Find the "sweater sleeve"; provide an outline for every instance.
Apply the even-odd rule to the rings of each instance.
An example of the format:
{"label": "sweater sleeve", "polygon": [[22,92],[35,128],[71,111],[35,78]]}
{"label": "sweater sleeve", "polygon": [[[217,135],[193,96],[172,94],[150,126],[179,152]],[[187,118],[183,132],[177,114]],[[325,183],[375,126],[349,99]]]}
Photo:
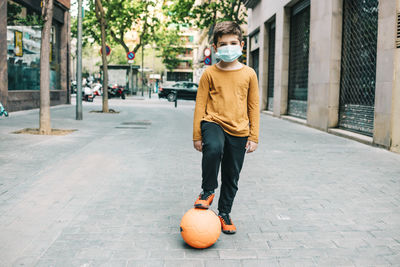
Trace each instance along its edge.
{"label": "sweater sleeve", "polygon": [[260,117],[259,104],[259,94],[258,81],[256,73],[253,71],[250,81],[248,98],[247,100],[248,112],[250,127],[250,132],[248,140],[258,143],[259,129],[259,121]]}
{"label": "sweater sleeve", "polygon": [[204,118],[206,111],[206,107],[208,96],[210,85],[209,78],[208,80],[207,70],[206,72],[205,70],[200,79],[199,86],[197,92],[193,124],[193,141],[195,141],[202,140],[200,122],[201,124],[201,120]]}

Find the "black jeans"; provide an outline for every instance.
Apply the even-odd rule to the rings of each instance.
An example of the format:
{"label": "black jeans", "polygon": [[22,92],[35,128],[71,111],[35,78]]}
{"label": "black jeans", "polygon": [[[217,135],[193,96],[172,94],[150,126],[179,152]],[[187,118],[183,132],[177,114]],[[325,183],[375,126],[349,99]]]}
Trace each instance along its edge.
{"label": "black jeans", "polygon": [[201,124],[202,139],[203,145],[202,154],[202,189],[205,191],[210,191],[216,189],[218,186],[218,175],[220,166],[221,164],[221,185],[220,196],[218,204],[218,209],[220,213],[230,213],[235,196],[238,189],[238,185],[239,175],[243,164],[245,153],[245,148],[247,141],[247,137],[237,137],[227,134],[218,124],[206,121],[202,121]]}

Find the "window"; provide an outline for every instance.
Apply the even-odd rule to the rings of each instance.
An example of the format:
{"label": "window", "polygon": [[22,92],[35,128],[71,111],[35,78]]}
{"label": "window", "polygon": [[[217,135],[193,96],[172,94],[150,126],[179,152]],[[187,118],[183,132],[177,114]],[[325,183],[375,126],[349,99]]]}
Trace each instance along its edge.
{"label": "window", "polygon": [[[40,90],[40,53],[42,21],[39,14],[21,5],[8,0],[7,7],[7,46],[8,90]],[[50,90],[61,89],[60,82],[60,37],[61,25],[54,22],[52,27],[50,57]]]}

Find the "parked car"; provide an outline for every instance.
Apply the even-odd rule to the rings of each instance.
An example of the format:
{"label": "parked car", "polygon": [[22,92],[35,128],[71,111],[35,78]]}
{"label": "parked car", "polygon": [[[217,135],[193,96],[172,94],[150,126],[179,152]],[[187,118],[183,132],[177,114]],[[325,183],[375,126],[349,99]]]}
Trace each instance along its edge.
{"label": "parked car", "polygon": [[176,100],[174,99],[179,99],[194,100],[196,99],[198,84],[190,82],[177,82],[169,86],[162,86],[159,88],[159,92],[158,94],[159,98],[165,98],[169,101],[172,102]]}

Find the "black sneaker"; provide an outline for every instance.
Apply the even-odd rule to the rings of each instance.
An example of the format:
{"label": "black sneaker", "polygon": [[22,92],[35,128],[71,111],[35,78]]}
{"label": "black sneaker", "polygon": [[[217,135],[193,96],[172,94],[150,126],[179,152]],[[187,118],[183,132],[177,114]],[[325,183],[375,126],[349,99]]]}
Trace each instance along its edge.
{"label": "black sneaker", "polygon": [[197,200],[195,201],[194,206],[195,208],[208,209],[212,203],[215,195],[213,191],[203,191],[199,196]]}
{"label": "black sneaker", "polygon": [[229,214],[224,213],[220,213],[218,216],[220,220],[221,224],[222,232],[226,234],[235,234],[236,232],[236,228],[231,219],[229,215]]}

